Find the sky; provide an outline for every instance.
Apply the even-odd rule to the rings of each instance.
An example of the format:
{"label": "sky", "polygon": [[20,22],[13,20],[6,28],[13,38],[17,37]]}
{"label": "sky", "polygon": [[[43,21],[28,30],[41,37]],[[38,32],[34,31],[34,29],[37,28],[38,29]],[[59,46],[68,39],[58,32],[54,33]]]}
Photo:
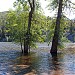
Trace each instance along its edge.
{"label": "sky", "polygon": [[7,11],[11,8],[13,8],[13,2],[16,0],[0,0],[0,12],[5,11]]}
{"label": "sky", "polygon": [[[41,4],[43,8],[46,16],[50,16],[53,17],[55,13],[56,12],[52,12],[46,8],[48,4],[49,3],[44,0],[40,0]],[[70,10],[64,10],[67,11],[66,16],[70,19],[71,19],[75,18],[75,16],[74,12],[68,11]],[[75,3],[75,0],[70,0],[74,3]],[[47,12],[45,12],[45,11],[46,11]]]}
{"label": "sky", "polygon": [[[13,8],[13,2],[16,0],[1,0],[0,3],[0,12],[4,11],[8,11],[9,9]],[[48,4],[49,3],[44,0],[40,0],[42,7],[44,10],[46,16],[51,16],[51,18],[54,14],[54,12],[49,12],[51,11],[46,8],[46,7]],[[75,15],[74,14],[70,12],[71,13],[66,14],[67,17],[71,19],[74,18],[75,18]],[[73,2],[75,2],[75,0],[70,0]]]}

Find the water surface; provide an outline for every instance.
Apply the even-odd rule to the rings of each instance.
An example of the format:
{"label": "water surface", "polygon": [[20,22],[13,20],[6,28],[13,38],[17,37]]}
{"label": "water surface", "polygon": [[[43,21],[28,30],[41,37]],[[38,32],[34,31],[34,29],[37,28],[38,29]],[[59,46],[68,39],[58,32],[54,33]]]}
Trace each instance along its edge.
{"label": "water surface", "polygon": [[4,45],[4,43],[0,43],[0,75],[75,75],[75,53],[74,49],[70,48],[68,48],[65,50],[61,52],[59,52],[57,57],[52,58],[50,53],[49,52],[49,48],[43,48],[45,47],[35,49],[34,51],[34,48],[28,56],[25,56],[21,55],[21,50],[20,52],[18,44],[15,48],[15,45],[9,43],[5,43]]}

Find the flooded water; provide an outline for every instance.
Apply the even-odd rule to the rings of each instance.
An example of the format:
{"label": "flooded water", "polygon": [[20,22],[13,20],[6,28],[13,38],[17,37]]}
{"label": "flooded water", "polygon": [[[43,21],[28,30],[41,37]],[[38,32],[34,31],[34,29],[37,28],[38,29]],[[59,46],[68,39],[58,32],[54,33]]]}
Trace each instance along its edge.
{"label": "flooded water", "polygon": [[27,56],[25,56],[21,55],[20,47],[17,45],[12,44],[14,43],[0,43],[0,75],[75,75],[75,52],[74,48],[67,48],[64,50],[60,52],[59,52],[57,57],[53,57],[52,59],[50,52],[49,54],[49,46],[48,48],[46,47],[42,47],[35,49],[31,50],[31,53]]}

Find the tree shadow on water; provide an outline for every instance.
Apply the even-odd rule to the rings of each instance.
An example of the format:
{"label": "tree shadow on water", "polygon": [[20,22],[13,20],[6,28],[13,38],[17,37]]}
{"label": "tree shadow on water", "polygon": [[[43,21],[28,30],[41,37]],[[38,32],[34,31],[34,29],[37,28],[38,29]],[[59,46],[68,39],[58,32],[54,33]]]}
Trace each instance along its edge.
{"label": "tree shadow on water", "polygon": [[32,62],[32,58],[31,55],[26,55],[28,56],[21,55],[23,56],[18,57],[15,61],[16,64],[13,66],[13,70],[15,75],[34,75],[35,71],[36,70],[33,70],[31,66]]}
{"label": "tree shadow on water", "polygon": [[32,71],[30,65],[29,67],[22,69],[17,73],[14,74],[16,75],[26,75],[26,74],[31,72]]}

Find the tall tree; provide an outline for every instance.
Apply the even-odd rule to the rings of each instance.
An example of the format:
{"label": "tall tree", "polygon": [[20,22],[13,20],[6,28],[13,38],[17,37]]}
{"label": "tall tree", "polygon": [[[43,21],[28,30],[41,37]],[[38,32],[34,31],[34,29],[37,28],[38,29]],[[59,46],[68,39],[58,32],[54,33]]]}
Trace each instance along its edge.
{"label": "tall tree", "polygon": [[52,43],[51,51],[50,52],[53,56],[56,55],[57,55],[57,50],[59,39],[60,26],[61,19],[62,15],[62,9],[63,3],[62,5],[63,1],[64,0],[58,0],[58,4],[59,4],[58,8],[58,12],[57,16],[55,29],[53,38]]}
{"label": "tall tree", "polygon": [[[24,54],[28,54],[29,50],[29,47],[35,47],[35,45],[36,47],[35,42],[43,42],[45,40],[46,36],[44,38],[43,34],[43,30],[46,31],[48,30],[48,27],[50,23],[49,21],[51,20],[47,19],[45,15],[42,14],[44,13],[41,13],[39,8],[40,6],[39,1],[40,0],[36,0],[36,4],[35,2],[36,6],[36,8],[37,10],[36,9],[34,13],[35,5],[34,6],[34,10],[32,6],[30,10],[30,5],[31,4],[33,7],[32,2],[31,0],[30,0],[30,4],[29,3],[28,0],[19,0],[19,2],[17,1],[14,3],[16,7],[16,11],[10,11],[12,12],[8,13],[8,17],[7,20],[8,18],[7,22],[8,21],[10,25],[7,26],[11,27],[8,29],[12,28],[11,32],[15,33],[12,35],[14,39],[13,41],[18,42],[21,44],[21,49]],[[37,7],[38,6],[39,4],[39,7]]]}
{"label": "tall tree", "polygon": [[28,0],[30,7],[29,15],[28,22],[28,26],[26,34],[25,33],[26,38],[24,40],[24,54],[28,54],[28,50],[30,49],[30,40],[31,32],[30,34],[31,25],[32,17],[34,12],[35,6],[35,1],[33,0]]}

